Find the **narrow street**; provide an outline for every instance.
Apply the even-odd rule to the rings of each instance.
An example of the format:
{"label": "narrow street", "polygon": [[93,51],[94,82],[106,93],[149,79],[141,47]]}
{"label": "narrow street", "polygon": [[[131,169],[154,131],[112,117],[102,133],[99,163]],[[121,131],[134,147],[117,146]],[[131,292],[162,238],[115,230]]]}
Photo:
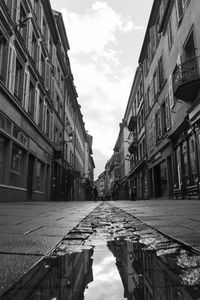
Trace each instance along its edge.
{"label": "narrow street", "polygon": [[134,299],[138,300],[147,299],[199,299],[200,295],[200,231],[200,205],[199,201],[152,200],[150,201],[70,202],[48,203],[1,203],[1,213],[0,236],[2,242],[0,246],[0,265],[1,299],[72,299],[77,300],[88,299]]}

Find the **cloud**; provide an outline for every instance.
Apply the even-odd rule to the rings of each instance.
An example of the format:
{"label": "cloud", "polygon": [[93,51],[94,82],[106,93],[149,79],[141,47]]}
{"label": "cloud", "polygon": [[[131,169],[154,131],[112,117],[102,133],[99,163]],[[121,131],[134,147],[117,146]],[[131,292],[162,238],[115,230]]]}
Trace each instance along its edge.
{"label": "cloud", "polygon": [[84,52],[88,54],[93,52],[101,54],[104,52],[106,45],[117,42],[116,33],[123,33],[132,30],[133,24],[130,18],[123,18],[122,15],[116,12],[105,2],[100,2],[96,1],[98,2],[93,3],[90,9],[88,9],[86,13],[82,15],[75,13],[68,13],[66,9],[62,9],[63,16],[69,37],[70,43],[72,45],[71,49],[72,53]]}

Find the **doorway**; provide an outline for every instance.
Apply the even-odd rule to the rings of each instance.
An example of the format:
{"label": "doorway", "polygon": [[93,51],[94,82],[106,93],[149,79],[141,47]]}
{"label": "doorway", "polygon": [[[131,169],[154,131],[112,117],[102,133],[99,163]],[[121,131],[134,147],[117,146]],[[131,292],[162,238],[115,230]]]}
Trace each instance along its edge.
{"label": "doorway", "polygon": [[34,156],[30,154],[29,153],[28,160],[28,168],[27,185],[27,200],[32,200],[33,188],[33,180],[34,164]]}

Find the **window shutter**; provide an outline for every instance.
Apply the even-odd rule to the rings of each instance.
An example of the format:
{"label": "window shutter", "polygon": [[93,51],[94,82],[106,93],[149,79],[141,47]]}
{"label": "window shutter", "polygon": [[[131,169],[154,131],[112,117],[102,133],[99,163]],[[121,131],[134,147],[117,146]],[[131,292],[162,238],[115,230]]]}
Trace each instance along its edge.
{"label": "window shutter", "polygon": [[169,88],[169,101],[170,107],[171,109],[174,105],[174,101],[173,88],[172,79],[172,75],[170,75],[169,78],[168,82]]}
{"label": "window shutter", "polygon": [[31,19],[30,19],[27,25],[28,25],[28,29],[27,42],[27,48],[29,52],[30,55],[31,53],[32,43],[32,39],[33,27]]}
{"label": "window shutter", "polygon": [[178,21],[180,21],[183,15],[183,11],[184,13],[183,9],[183,5],[182,0],[176,0],[177,7],[177,11]]}
{"label": "window shutter", "polygon": [[29,93],[30,79],[30,75],[28,71],[25,71],[26,76],[25,74],[25,76],[26,80],[25,78],[25,83],[24,90],[25,88],[24,99],[24,107],[27,112],[28,112],[29,100]]}
{"label": "window shutter", "polygon": [[154,148],[154,146],[156,139],[156,129],[155,118],[155,114],[152,120],[152,139],[153,143],[152,148]]}
{"label": "window shutter", "polygon": [[46,133],[47,125],[47,106],[46,102],[44,102],[43,111],[43,132]]}
{"label": "window shutter", "polygon": [[151,45],[152,55],[154,53],[156,45],[155,32],[155,25],[151,27],[150,30],[150,37]]}
{"label": "window shutter", "polygon": [[39,101],[40,93],[38,88],[36,88],[35,95],[36,103],[35,107],[35,111],[34,118],[37,125],[39,124]]}
{"label": "window shutter", "polygon": [[20,18],[20,5],[19,0],[13,0],[12,15],[12,19],[13,17],[14,22],[18,23]]}
{"label": "window shutter", "polygon": [[53,141],[54,141],[54,116],[51,112],[50,114],[50,140]]}
{"label": "window shutter", "polygon": [[39,1],[40,10],[39,8],[40,12],[40,16],[39,25],[41,30],[42,30],[43,24],[43,13],[44,15],[42,3]]}
{"label": "window shutter", "polygon": [[53,43],[52,56],[52,63],[55,68],[56,66],[56,47]]}
{"label": "window shutter", "polygon": [[168,131],[170,128],[170,112],[169,103],[169,99],[168,94],[165,99],[165,103],[166,113],[166,127]]}
{"label": "window shutter", "polygon": [[52,75],[51,80],[51,100],[54,101],[55,99],[55,79]]}
{"label": "window shutter", "polygon": [[49,91],[50,87],[50,74],[51,76],[50,67],[51,67],[48,61],[45,61],[45,85],[46,89],[48,89]]}
{"label": "window shutter", "polygon": [[161,90],[164,80],[164,75],[163,60],[163,56],[161,56],[158,62],[159,72],[159,86]]}
{"label": "window shutter", "polygon": [[39,73],[41,74],[41,44],[39,40],[37,47],[37,68]]}
{"label": "window shutter", "polygon": [[13,95],[14,92],[15,80],[16,64],[16,52],[13,46],[12,45],[9,49],[9,71],[8,84],[8,88]]}

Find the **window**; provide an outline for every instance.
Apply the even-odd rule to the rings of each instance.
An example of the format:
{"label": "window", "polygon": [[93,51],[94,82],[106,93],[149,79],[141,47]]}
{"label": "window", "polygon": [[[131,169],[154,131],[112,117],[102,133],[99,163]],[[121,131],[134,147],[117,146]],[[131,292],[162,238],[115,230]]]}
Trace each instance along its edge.
{"label": "window", "polygon": [[34,32],[32,35],[31,50],[31,56],[36,64],[37,61],[37,50],[38,46],[36,38]]}
{"label": "window", "polygon": [[183,16],[184,12],[184,6],[186,1],[184,0],[176,0],[177,13],[178,17],[178,21],[180,22]]}
{"label": "window", "polygon": [[[0,41],[0,77],[5,80],[5,72],[4,65],[6,58],[6,40],[3,38],[1,38]],[[0,36],[2,36],[2,34],[0,31]]]}
{"label": "window", "polygon": [[47,127],[46,129],[47,123],[47,106],[46,102],[44,102],[43,107],[43,122],[42,129],[45,134],[46,132],[46,131]]}
{"label": "window", "polygon": [[35,101],[35,87],[33,83],[31,82],[33,81],[30,81],[29,92],[29,97],[28,108],[28,112],[31,117],[34,118]]}
{"label": "window", "polygon": [[3,114],[0,114],[0,129],[1,129],[8,133],[9,134],[11,134],[11,121],[6,118]]}
{"label": "window", "polygon": [[14,93],[17,98],[22,105],[22,93],[23,85],[22,87],[23,81],[23,67],[20,61],[17,58],[16,65],[15,80]]}
{"label": "window", "polygon": [[154,102],[154,93],[153,84],[153,80],[151,80],[149,88],[149,107],[151,108]]}
{"label": "window", "polygon": [[187,148],[187,141],[184,141],[183,145],[182,146],[183,163],[184,171],[185,182],[186,184],[189,179],[189,174],[188,163]]}
{"label": "window", "polygon": [[5,141],[1,136],[0,138],[0,183],[3,183],[4,181],[5,163],[6,161],[6,153],[5,149],[6,145]]}
{"label": "window", "polygon": [[172,19],[171,16],[168,22],[167,32],[168,38],[168,44],[169,50],[170,52],[173,43],[173,39],[172,24]]}
{"label": "window", "polygon": [[26,111],[28,111],[28,107],[29,95],[29,91],[30,77],[29,73],[26,69],[24,75],[23,93],[23,102],[22,104]]}
{"label": "window", "polygon": [[195,144],[195,140],[194,136],[190,136],[189,141],[189,152],[190,162],[191,176],[191,180],[193,184],[196,182],[197,176],[197,162],[196,157]]}
{"label": "window", "polygon": [[156,141],[158,141],[161,136],[161,112],[159,108],[155,115],[155,129]]}
{"label": "window", "polygon": [[45,59],[42,53],[41,56],[41,66],[40,75],[41,75],[44,80],[45,78]]}
{"label": "window", "polygon": [[40,1],[38,0],[34,0],[34,10],[36,14],[38,26],[41,27],[41,10]]}
{"label": "window", "polygon": [[36,164],[36,183],[35,190],[38,191],[43,191],[44,187],[44,181],[43,183],[44,173],[44,164],[40,163],[42,162],[37,161]]}
{"label": "window", "polygon": [[[21,35],[25,43],[26,43],[27,36],[27,24],[25,24],[26,26],[20,26],[18,27]],[[22,4],[20,6],[20,19],[21,21],[25,19],[27,15],[25,10]]]}
{"label": "window", "polygon": [[50,115],[50,133],[49,137],[51,141],[54,141],[54,116],[51,112]]}
{"label": "window", "polygon": [[8,82],[8,87],[9,91],[13,94],[14,92],[15,80],[16,64],[16,51],[14,47],[12,46],[10,46],[9,49],[9,61],[8,66],[9,64]]}
{"label": "window", "polygon": [[49,109],[47,109],[46,124],[46,135],[49,136],[50,124],[50,113]]}
{"label": "window", "polygon": [[155,73],[154,71],[153,80],[153,84],[154,96],[155,98],[158,94],[159,90],[159,85],[158,74],[158,70],[156,69]]}
{"label": "window", "polygon": [[43,115],[43,100],[40,96],[39,101],[39,110],[38,114],[39,114],[38,126],[42,129]]}
{"label": "window", "polygon": [[170,113],[168,99],[168,95],[163,102],[161,108],[162,125],[162,133],[165,134],[170,127]]}
{"label": "window", "polygon": [[159,88],[161,89],[163,85],[164,81],[164,73],[163,60],[163,56],[161,56],[158,62],[159,77]]}
{"label": "window", "polygon": [[150,150],[152,151],[154,147],[153,131],[153,120],[151,120],[149,124],[149,138]]}
{"label": "window", "polygon": [[12,151],[11,162],[10,179],[10,184],[14,186],[22,186],[23,184],[23,175],[22,177],[23,171],[23,154],[22,150],[18,148],[18,147],[14,145]]}

